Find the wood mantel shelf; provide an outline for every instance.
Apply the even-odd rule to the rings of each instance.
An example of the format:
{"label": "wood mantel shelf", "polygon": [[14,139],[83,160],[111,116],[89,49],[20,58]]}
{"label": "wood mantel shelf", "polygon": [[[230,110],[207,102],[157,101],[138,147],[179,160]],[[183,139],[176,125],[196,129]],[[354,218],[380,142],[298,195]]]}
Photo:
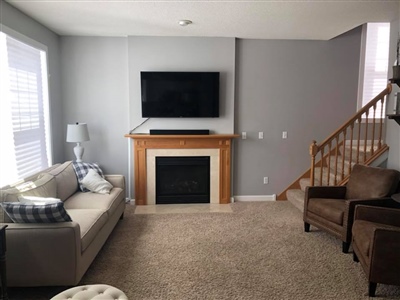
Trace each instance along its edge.
{"label": "wood mantel shelf", "polygon": [[134,143],[134,147],[133,154],[134,158],[135,188],[135,203],[138,205],[147,205],[148,188],[147,183],[147,155],[146,153],[148,149],[219,149],[219,204],[230,204],[231,184],[231,149],[232,139],[240,136],[236,134],[221,134],[199,135],[161,135],[139,134],[128,134],[124,137],[133,139]]}

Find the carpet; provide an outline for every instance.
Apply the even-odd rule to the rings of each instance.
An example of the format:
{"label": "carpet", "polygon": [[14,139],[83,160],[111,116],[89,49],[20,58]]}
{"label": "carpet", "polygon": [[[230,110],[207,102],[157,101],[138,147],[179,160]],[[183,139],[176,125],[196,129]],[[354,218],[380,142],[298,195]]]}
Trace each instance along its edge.
{"label": "carpet", "polygon": [[[313,227],[310,233],[303,232],[302,214],[288,202],[284,202],[269,202],[235,203],[231,205],[234,213],[153,214],[135,215],[133,206],[127,206],[124,219],[119,222],[112,234],[83,278],[80,285],[102,283],[114,286],[125,292],[129,299],[221,299],[310,299],[369,299],[367,294],[368,284],[360,265],[352,261],[352,254],[342,254],[341,249],[341,241]],[[55,288],[39,288],[35,289],[10,289],[10,299],[41,299],[39,293],[55,294],[60,291]],[[400,299],[400,287],[378,284],[375,299]],[[31,298],[22,298],[28,292]]]}

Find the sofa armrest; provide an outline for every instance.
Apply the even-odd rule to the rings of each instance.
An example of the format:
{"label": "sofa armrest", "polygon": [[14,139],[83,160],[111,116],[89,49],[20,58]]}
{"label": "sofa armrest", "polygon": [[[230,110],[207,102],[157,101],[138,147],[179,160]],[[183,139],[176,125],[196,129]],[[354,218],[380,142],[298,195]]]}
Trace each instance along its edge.
{"label": "sofa armrest", "polygon": [[396,226],[400,227],[400,209],[396,208],[391,208],[374,206],[356,205],[355,211],[354,220],[363,220],[371,222],[384,224]]}
{"label": "sofa armrest", "polygon": [[113,187],[118,187],[124,189],[125,189],[125,177],[122,175],[105,175],[105,179],[113,185]]}
{"label": "sofa armrest", "polygon": [[29,286],[78,284],[76,283],[78,263],[81,255],[81,246],[80,227],[78,223],[74,222],[62,222],[58,223],[37,223],[21,224],[7,223],[6,236],[7,249],[6,253],[7,269],[7,278],[9,286]]}

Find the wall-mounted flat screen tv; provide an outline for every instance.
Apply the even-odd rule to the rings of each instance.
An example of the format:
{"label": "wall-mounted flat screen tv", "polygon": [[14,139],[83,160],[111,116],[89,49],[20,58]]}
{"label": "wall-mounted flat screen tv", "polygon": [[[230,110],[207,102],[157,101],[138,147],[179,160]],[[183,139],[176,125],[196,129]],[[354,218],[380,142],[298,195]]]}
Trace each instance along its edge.
{"label": "wall-mounted flat screen tv", "polygon": [[206,118],[219,117],[219,72],[147,72],[141,72],[141,93],[142,117],[173,118]]}

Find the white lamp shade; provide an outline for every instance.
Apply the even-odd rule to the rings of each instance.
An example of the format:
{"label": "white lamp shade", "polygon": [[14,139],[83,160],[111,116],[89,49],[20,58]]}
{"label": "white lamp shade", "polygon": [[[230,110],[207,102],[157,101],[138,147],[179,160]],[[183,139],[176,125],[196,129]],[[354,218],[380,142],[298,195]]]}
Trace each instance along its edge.
{"label": "white lamp shade", "polygon": [[78,123],[74,124],[68,124],[67,131],[67,136],[66,141],[69,142],[76,142],[78,143],[90,140],[89,136],[88,127],[86,123]]}

